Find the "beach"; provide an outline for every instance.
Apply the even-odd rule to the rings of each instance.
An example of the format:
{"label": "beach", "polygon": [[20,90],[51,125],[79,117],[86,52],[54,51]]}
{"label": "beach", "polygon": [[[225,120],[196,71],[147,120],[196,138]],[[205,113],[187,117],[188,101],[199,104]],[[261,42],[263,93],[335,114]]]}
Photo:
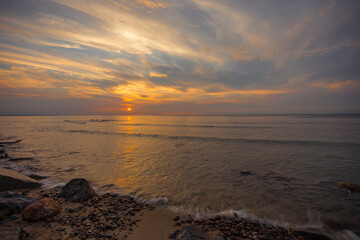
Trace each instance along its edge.
{"label": "beach", "polygon": [[194,216],[172,212],[162,206],[148,204],[143,202],[139,202],[128,196],[108,193],[94,196],[83,202],[71,202],[60,196],[61,188],[45,190],[41,188],[13,191],[19,194],[30,197],[36,200],[52,198],[60,204],[61,208],[60,213],[42,220],[34,221],[24,220],[20,212],[14,213],[2,219],[1,228],[14,227],[21,229],[21,239],[131,239],[135,240],[148,239],[212,239],[216,240],[227,239],[327,239],[327,237],[294,229],[285,229],[261,224],[255,221],[251,221],[234,216],[230,217],[215,216],[211,218],[194,218]]}

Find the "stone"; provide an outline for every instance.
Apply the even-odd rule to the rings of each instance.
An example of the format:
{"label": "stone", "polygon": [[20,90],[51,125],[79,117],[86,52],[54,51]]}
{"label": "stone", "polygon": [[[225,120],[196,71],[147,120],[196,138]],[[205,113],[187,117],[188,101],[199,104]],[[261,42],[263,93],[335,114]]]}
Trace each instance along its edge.
{"label": "stone", "polygon": [[21,228],[16,226],[11,226],[13,227],[0,227],[0,239],[7,240],[20,240],[21,238]]}
{"label": "stone", "polygon": [[40,200],[39,200],[29,205],[23,210],[22,215],[23,219],[31,221],[34,221],[43,220],[49,217],[54,216],[60,213],[61,207],[58,202],[51,198],[45,198]]}
{"label": "stone", "polygon": [[12,214],[21,212],[24,208],[35,201],[36,200],[27,196],[16,193],[10,192],[2,192],[4,193],[0,193],[0,221],[4,219]]}
{"label": "stone", "polygon": [[8,155],[4,149],[0,149],[0,159],[3,159],[8,158]]}
{"label": "stone", "polygon": [[0,142],[0,145],[15,144],[20,142],[23,140],[16,140],[14,141],[6,141]]}
{"label": "stone", "polygon": [[41,184],[37,181],[22,174],[18,172],[12,170],[1,168],[0,169],[0,192],[4,191],[8,191],[12,190],[21,189],[36,188],[40,186]]}
{"label": "stone", "polygon": [[352,191],[360,191],[360,185],[355,184],[350,182],[338,182],[338,188]]}
{"label": "stone", "polygon": [[33,179],[38,180],[46,179],[48,177],[36,174],[30,174],[29,177]]}
{"label": "stone", "polygon": [[67,200],[73,202],[83,202],[96,195],[95,190],[89,185],[88,181],[82,178],[75,178],[77,179],[73,179],[66,184],[62,189],[61,194],[60,192],[60,197],[64,197]]}

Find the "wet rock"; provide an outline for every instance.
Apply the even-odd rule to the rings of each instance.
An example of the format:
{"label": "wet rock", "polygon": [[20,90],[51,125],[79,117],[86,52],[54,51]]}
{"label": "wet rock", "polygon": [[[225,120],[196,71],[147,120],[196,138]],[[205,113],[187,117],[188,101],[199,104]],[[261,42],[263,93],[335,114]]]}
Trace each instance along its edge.
{"label": "wet rock", "polygon": [[4,141],[0,142],[0,145],[15,144],[20,142],[23,140],[16,140],[14,141]]}
{"label": "wet rock", "polygon": [[46,179],[48,177],[44,176],[35,174],[30,174],[29,177],[33,179],[38,180]]}
{"label": "wet rock", "polygon": [[1,181],[0,188],[0,192],[3,191],[7,191],[11,190],[20,189],[35,188],[40,186],[40,183],[35,180],[28,177],[18,172],[12,170],[1,168],[0,169],[0,183]]}
{"label": "wet rock", "polygon": [[66,200],[74,202],[83,202],[96,195],[96,194],[93,188],[89,185],[88,181],[82,178],[75,178],[77,179],[73,179],[64,186],[60,194],[60,197],[64,197]]}
{"label": "wet rock", "polygon": [[3,159],[8,158],[8,155],[4,149],[0,149],[0,159]]}
{"label": "wet rock", "polygon": [[10,192],[4,192],[0,194],[0,221],[6,218],[12,214],[21,212],[24,208],[35,201],[35,199],[33,199],[27,196],[16,193]]}
{"label": "wet rock", "polygon": [[23,219],[31,221],[34,221],[43,220],[49,217],[54,216],[60,213],[61,207],[58,202],[57,202],[53,199],[49,198],[45,198],[40,200],[39,200],[29,205],[23,210],[22,215]]}
{"label": "wet rock", "polygon": [[21,237],[21,228],[14,226],[10,227],[0,227],[0,239],[9,240],[19,240]]}
{"label": "wet rock", "polygon": [[253,175],[253,173],[249,171],[239,171],[238,173],[241,175],[245,176],[248,175]]}
{"label": "wet rock", "polygon": [[32,161],[35,159],[28,157],[23,157],[19,158],[11,158],[8,160],[12,162],[23,161]]}
{"label": "wet rock", "polygon": [[198,228],[194,225],[190,225],[183,228],[174,232],[175,233],[170,234],[169,238],[177,240],[196,240],[211,239],[209,235],[204,231]]}
{"label": "wet rock", "polygon": [[338,182],[338,188],[352,191],[360,191],[360,185],[355,184],[350,182]]}

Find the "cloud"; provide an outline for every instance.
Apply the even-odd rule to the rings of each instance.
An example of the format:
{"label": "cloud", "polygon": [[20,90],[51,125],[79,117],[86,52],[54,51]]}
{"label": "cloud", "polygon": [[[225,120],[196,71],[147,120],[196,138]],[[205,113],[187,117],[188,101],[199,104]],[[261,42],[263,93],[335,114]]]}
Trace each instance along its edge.
{"label": "cloud", "polygon": [[[344,109],[351,105],[351,101],[359,90],[360,71],[357,65],[360,60],[360,31],[357,26],[360,22],[360,5],[352,1],[330,1],[326,2],[278,0],[274,2],[264,1],[244,1],[228,0],[224,1],[202,0],[169,1],[141,0],[132,1],[122,0],[91,1],[75,0],[59,0],[30,2],[23,0],[15,1],[5,0],[0,2],[0,87],[3,94],[10,97],[8,101],[14,101],[15,97],[53,99],[90,99],[98,101],[97,106],[106,105],[106,109],[123,109],[120,105],[133,104],[146,113],[147,109],[157,109],[154,104],[161,105],[164,112],[165,105],[188,106],[189,102],[200,111],[216,111],[217,104],[230,104],[225,109],[236,112],[251,108],[261,110],[263,105],[274,110],[293,109],[290,101],[297,101],[299,111],[304,111],[311,106],[307,101],[313,93],[328,99],[330,95],[318,94],[320,90],[345,98],[338,102],[344,104]],[[318,101],[326,107],[326,101]],[[108,100],[115,104],[108,106]]]}
{"label": "cloud", "polygon": [[336,91],[337,90],[347,87],[359,87],[360,85],[360,84],[356,82],[351,80],[346,80],[348,81],[339,82],[335,82],[331,83],[327,82],[317,82],[310,85],[312,87],[316,87],[323,88]]}
{"label": "cloud", "polygon": [[157,78],[169,77],[167,76],[169,75],[155,72],[150,72],[149,76],[152,77],[159,77]]}

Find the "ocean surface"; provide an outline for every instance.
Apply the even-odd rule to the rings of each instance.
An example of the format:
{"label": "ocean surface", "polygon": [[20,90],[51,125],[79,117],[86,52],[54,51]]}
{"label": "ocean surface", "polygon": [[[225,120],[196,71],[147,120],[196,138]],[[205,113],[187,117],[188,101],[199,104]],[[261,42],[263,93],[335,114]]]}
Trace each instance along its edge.
{"label": "ocean surface", "polygon": [[75,177],[82,177],[90,180],[99,191],[112,191],[133,195],[137,198],[165,205],[173,211],[185,211],[198,216],[210,216],[214,214],[220,214],[257,219],[265,222],[282,226],[308,227],[320,229],[335,239],[359,239],[356,235],[360,235],[360,193],[342,190],[337,187],[338,181],[360,184],[360,115],[238,115],[236,116],[104,116],[0,117],[0,141],[23,140],[19,143],[6,145],[6,151],[13,160],[3,159],[0,164],[29,174],[34,173],[47,176],[42,182],[48,187],[60,185]]}

